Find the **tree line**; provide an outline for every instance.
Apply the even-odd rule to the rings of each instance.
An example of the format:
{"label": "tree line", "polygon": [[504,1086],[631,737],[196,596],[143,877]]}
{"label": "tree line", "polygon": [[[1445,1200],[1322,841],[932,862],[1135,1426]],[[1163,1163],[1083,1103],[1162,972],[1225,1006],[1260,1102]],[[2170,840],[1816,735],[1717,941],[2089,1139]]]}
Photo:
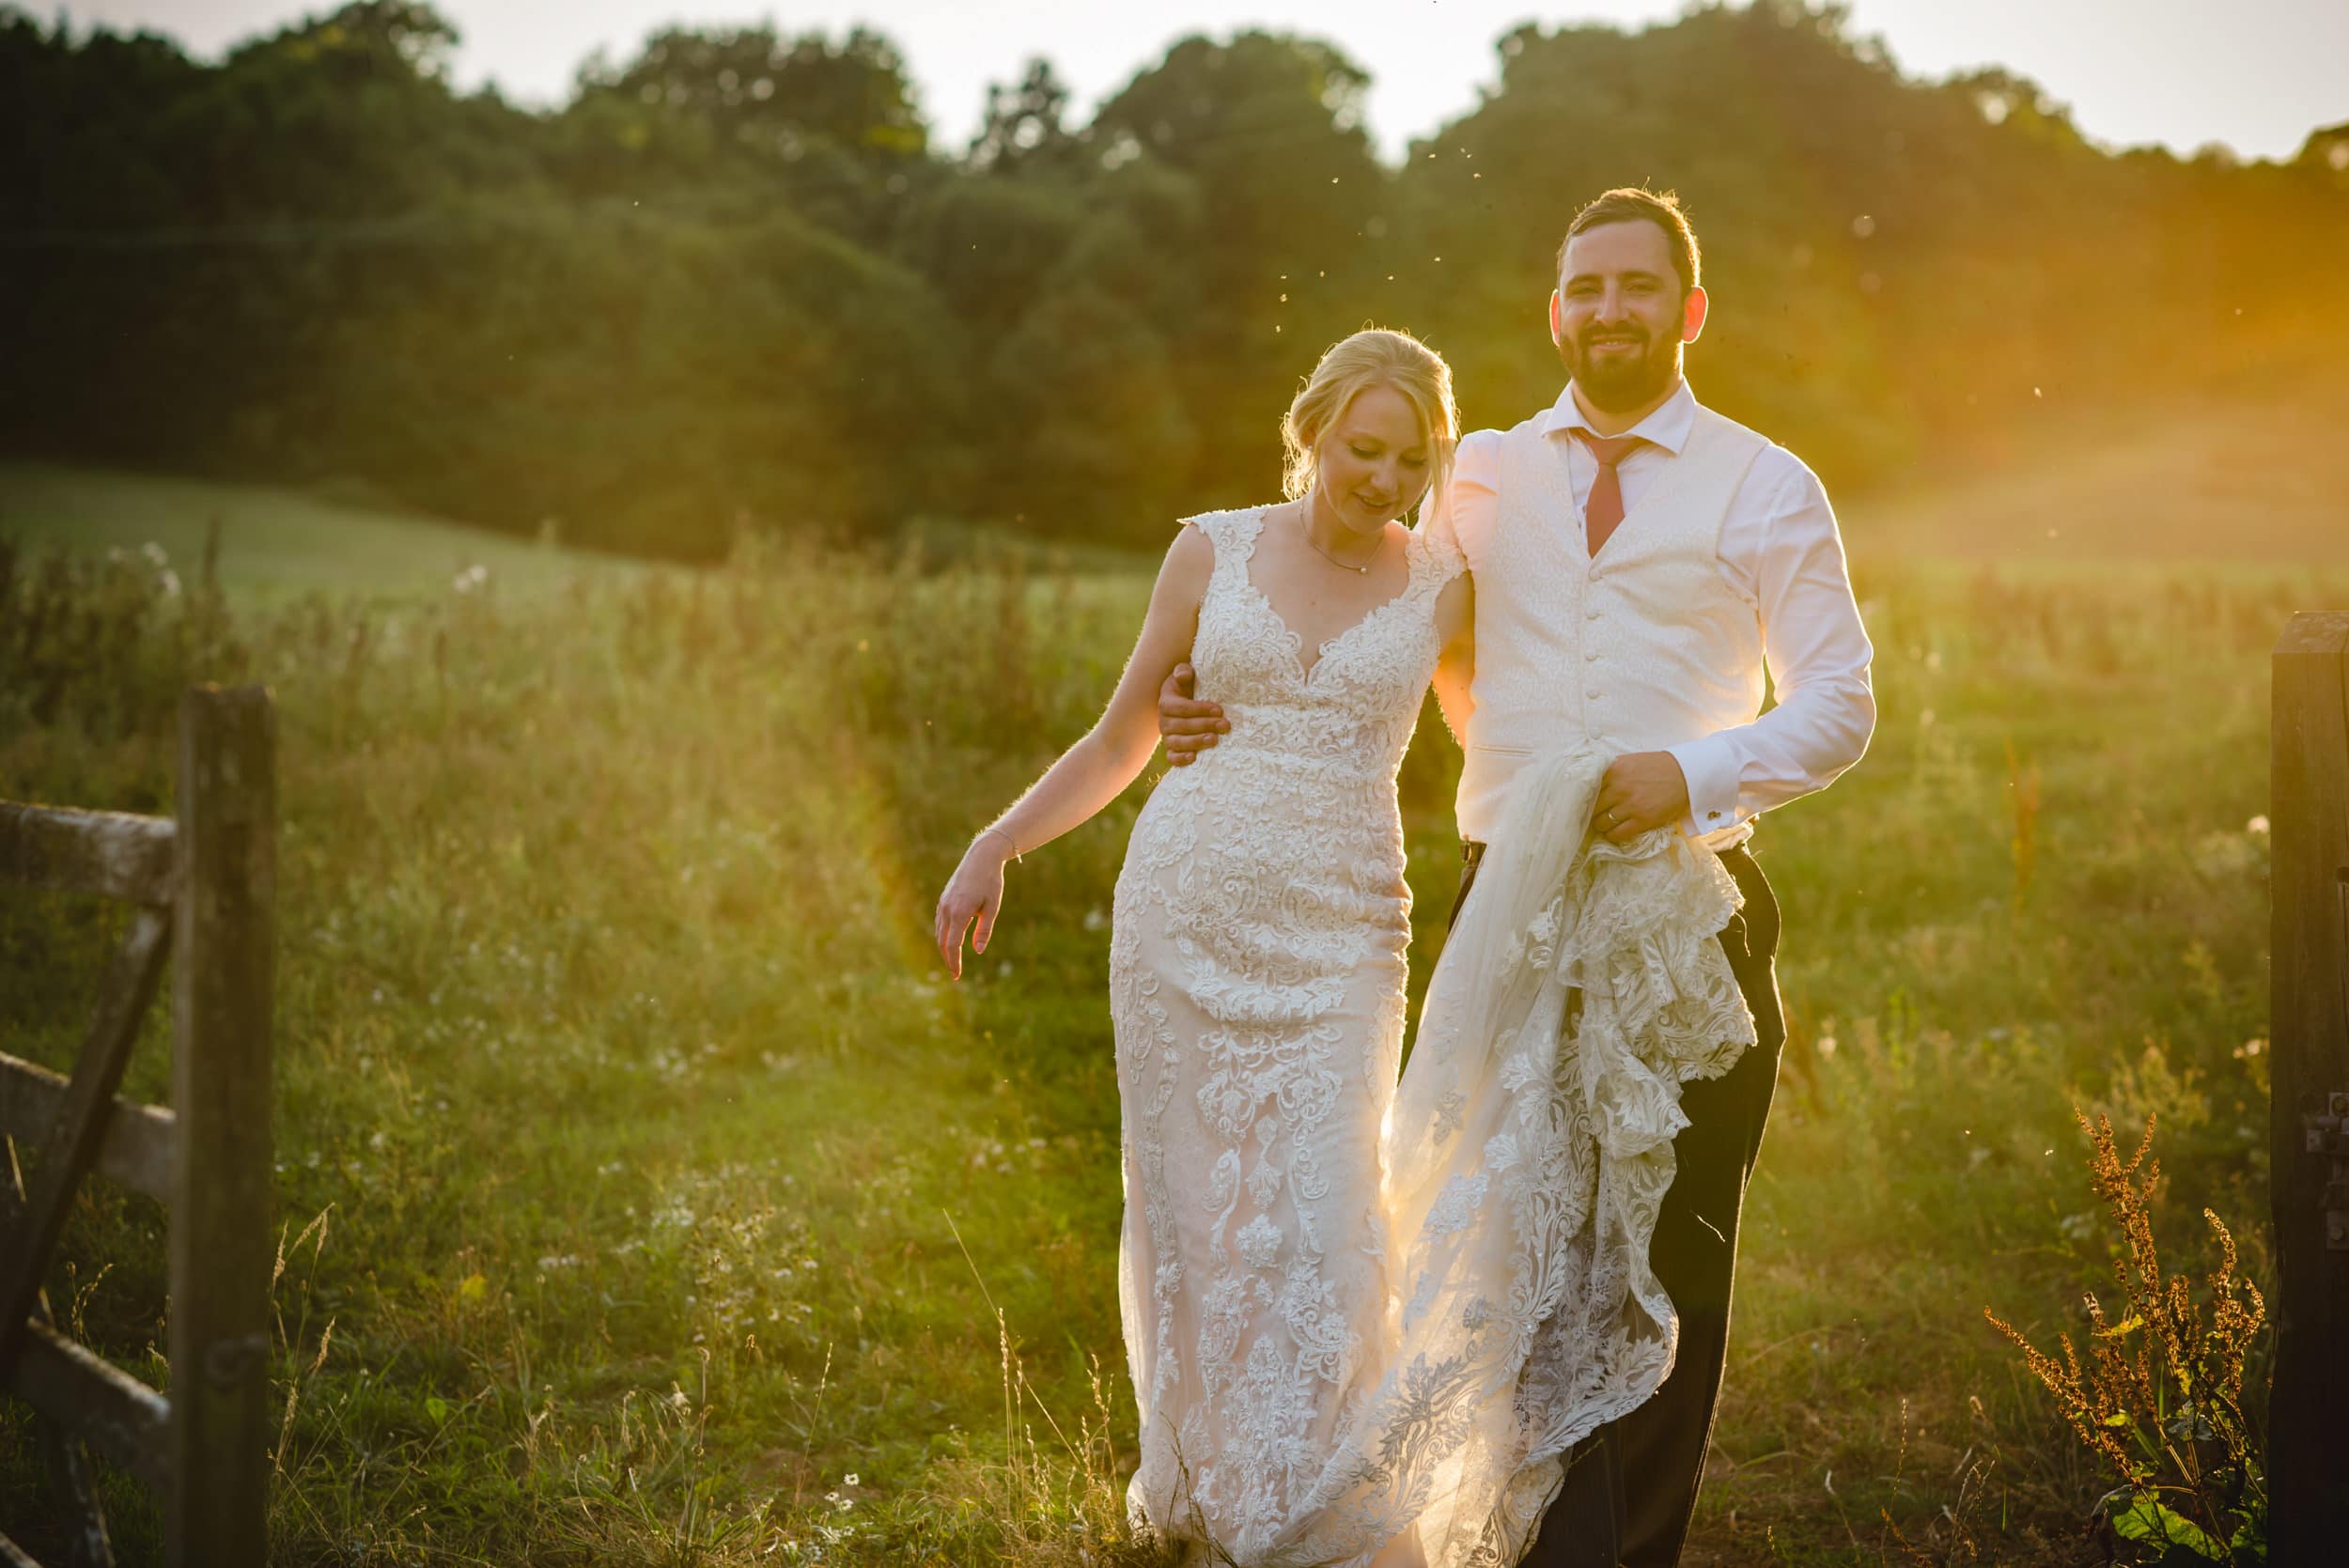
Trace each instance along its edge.
{"label": "tree line", "polygon": [[1619,182],[1676,188],[1697,219],[1717,313],[1695,370],[1706,400],[1773,433],[1843,486],[2012,442],[2056,400],[2123,410],[2181,387],[2259,388],[2349,339],[2333,266],[2349,248],[2349,124],[2320,132],[2288,163],[2098,147],[2037,85],[2002,70],[1916,81],[1832,6],[1708,7],[1646,30],[1524,25],[1498,41],[1498,80],[1470,110],[1387,165],[1361,123],[1368,75],[1334,42],[1262,31],[1181,40],[1082,119],[1049,60],[988,89],[983,126],[967,147],[938,145],[895,44],[877,32],[667,27],[625,60],[589,58],[563,105],[537,111],[451,86],[452,25],[414,0],[363,0],[200,62],[162,36],[68,29],[0,5],[0,445],[18,453],[294,482],[337,481],[487,525],[626,551],[708,557],[744,527],[843,537],[926,517],[1153,548],[1180,513],[1268,496],[1278,474],[1275,420],[1322,346],[1370,320],[1417,331],[1453,359],[1470,424],[1510,424],[1555,396],[1560,373],[1541,323],[1559,234],[1580,199]]}

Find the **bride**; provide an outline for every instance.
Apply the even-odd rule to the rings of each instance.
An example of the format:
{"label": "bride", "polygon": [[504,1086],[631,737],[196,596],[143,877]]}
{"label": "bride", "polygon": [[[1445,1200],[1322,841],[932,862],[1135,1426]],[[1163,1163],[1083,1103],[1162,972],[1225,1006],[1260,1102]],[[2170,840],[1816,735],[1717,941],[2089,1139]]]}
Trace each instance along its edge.
{"label": "bride", "polygon": [[1159,687],[1185,660],[1231,724],[1223,743],[1162,780],[1138,816],[1115,892],[1109,972],[1121,1096],[1126,1206],[1119,1288],[1142,1434],[1129,1511],[1200,1560],[1260,1568],[1504,1568],[1520,1557],[1578,1440],[1653,1396],[1673,1362],[1678,1319],[1648,1264],[1648,1244],[1673,1170],[1682,1083],[1727,1071],[1755,1033],[1717,936],[1737,908],[1736,887],[1713,853],[1662,827],[1618,846],[1588,832],[1606,757],[1585,744],[1531,760],[1517,778],[1486,863],[1434,975],[1409,1071],[1398,1089],[1409,905],[1394,778],[1429,681],[1455,735],[1471,710],[1473,588],[1447,535],[1397,520],[1442,478],[1457,427],[1445,365],[1408,334],[1370,330],[1330,349],[1284,419],[1289,501],[1187,520],[1162,567],[1135,651],[1100,722],[972,845],[940,899],[934,937],[957,977],[967,933],[983,953],[1002,902],[1004,862],[1091,818],[1138,776],[1155,750]]}
{"label": "bride", "polygon": [[1121,1095],[1126,1212],[1119,1274],[1126,1343],[1141,1416],[1141,1461],[1128,1505],[1153,1528],[1247,1564],[1293,1560],[1283,1549],[1316,1526],[1299,1506],[1324,1498],[1349,1400],[1378,1382],[1388,1283],[1379,1202],[1378,1132],[1395,1083],[1404,1023],[1409,897],[1394,778],[1431,679],[1456,728],[1472,668],[1470,585],[1457,552],[1399,521],[1442,478],[1458,428],[1448,366],[1407,334],[1371,329],[1330,348],[1287,411],[1287,501],[1187,519],[1161,567],[1135,649],[1099,722],[972,844],[938,903],[935,939],[957,977],[966,930],[983,953],[1002,903],[1005,862],[1079,826],[1114,800],[1146,767],[1158,742],[1157,691],[1183,661],[1237,726],[1218,751],[1161,779],[1137,818],[1115,891],[1109,974]]}

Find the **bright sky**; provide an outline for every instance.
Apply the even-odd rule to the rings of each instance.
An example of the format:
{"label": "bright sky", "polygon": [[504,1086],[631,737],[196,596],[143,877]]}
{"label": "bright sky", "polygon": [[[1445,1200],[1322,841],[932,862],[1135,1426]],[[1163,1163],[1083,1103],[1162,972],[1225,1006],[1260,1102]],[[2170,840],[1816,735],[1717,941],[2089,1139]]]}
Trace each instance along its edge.
{"label": "bright sky", "polygon": [[[988,82],[1015,80],[1028,55],[1048,55],[1088,111],[1185,33],[1221,34],[1251,23],[1330,39],[1371,72],[1370,129],[1389,155],[1473,104],[1478,87],[1497,78],[1494,40],[1522,20],[1646,23],[1678,14],[1678,0],[1575,0],[1548,7],[1525,0],[808,0],[783,8],[742,0],[434,0],[462,33],[456,75],[466,86],[493,79],[511,99],[543,104],[564,98],[579,62],[599,47],[624,59],[651,29],[671,21],[736,25],[775,15],[787,31],[839,30],[860,20],[879,28],[906,51],[937,139],[958,149],[975,128]],[[2248,157],[2288,157],[2313,128],[2349,119],[2349,0],[1851,0],[1855,28],[1882,36],[1906,72],[1937,78],[1976,65],[1998,63],[2042,83],[2090,135],[2117,146],[2158,142],[2182,152],[2217,141]],[[64,8],[79,32],[95,23],[164,30],[205,57],[304,13],[331,9],[331,0],[80,0]]]}

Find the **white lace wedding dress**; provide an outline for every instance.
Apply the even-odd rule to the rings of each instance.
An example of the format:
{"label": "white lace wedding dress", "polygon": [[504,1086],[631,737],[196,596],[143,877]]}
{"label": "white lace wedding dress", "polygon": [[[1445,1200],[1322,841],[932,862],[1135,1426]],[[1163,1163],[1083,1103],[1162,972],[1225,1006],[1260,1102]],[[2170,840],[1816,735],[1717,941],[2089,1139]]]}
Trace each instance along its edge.
{"label": "white lace wedding dress", "polygon": [[1322,1496],[1348,1392],[1376,1385],[1388,1286],[1379,1203],[1378,1130],[1395,1082],[1404,1021],[1409,899],[1394,779],[1438,659],[1434,601],[1463,564],[1451,547],[1412,535],[1403,591],[1310,655],[1249,576],[1262,507],[1191,519],[1215,550],[1191,655],[1198,694],[1222,705],[1232,730],[1194,765],[1167,772],[1138,816],[1114,895],[1110,986],[1122,1099],[1126,1214],[1120,1274],[1126,1341],[1141,1416],[1140,1462],[1128,1503],[1153,1525],[1177,1538],[1212,1543],[1242,1565],[1283,1561],[1303,1501]]}
{"label": "white lace wedding dress", "polygon": [[1672,1367],[1677,1319],[1646,1262],[1657,1208],[1672,1179],[1680,1084],[1728,1070],[1754,1032],[1716,935],[1736,908],[1736,887],[1713,855],[1667,829],[1618,848],[1586,835],[1605,757],[1582,750],[1533,760],[1521,770],[1471,896],[1435,971],[1409,1070],[1397,1088],[1409,905],[1393,779],[1437,659],[1434,598],[1462,567],[1448,546],[1414,535],[1404,592],[1322,647],[1314,664],[1248,576],[1262,509],[1196,518],[1217,553],[1193,644],[1199,693],[1223,705],[1232,731],[1193,767],[1170,771],[1139,815],[1117,887],[1110,970],[1123,1116],[1127,1208],[1120,1277],[1126,1340],[1142,1423],[1130,1510],[1204,1560],[1252,1568],[1504,1568],[1517,1560],[1557,1484],[1566,1447],[1649,1397]]}

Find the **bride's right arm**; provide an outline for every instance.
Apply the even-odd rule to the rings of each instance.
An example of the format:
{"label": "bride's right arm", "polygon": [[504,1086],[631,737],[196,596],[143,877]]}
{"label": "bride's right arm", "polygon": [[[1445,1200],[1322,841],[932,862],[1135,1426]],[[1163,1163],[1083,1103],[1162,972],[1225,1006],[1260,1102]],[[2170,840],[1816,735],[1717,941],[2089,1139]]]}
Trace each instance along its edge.
{"label": "bride's right arm", "polygon": [[1192,525],[1178,531],[1156,581],[1140,636],[1103,714],[1007,811],[975,838],[941,896],[935,925],[936,943],[951,973],[959,979],[962,939],[975,919],[974,950],[983,954],[1001,906],[1003,862],[1078,828],[1117,798],[1146,767],[1159,742],[1157,702],[1159,688],[1174,666],[1188,659],[1214,557],[1212,544]]}

